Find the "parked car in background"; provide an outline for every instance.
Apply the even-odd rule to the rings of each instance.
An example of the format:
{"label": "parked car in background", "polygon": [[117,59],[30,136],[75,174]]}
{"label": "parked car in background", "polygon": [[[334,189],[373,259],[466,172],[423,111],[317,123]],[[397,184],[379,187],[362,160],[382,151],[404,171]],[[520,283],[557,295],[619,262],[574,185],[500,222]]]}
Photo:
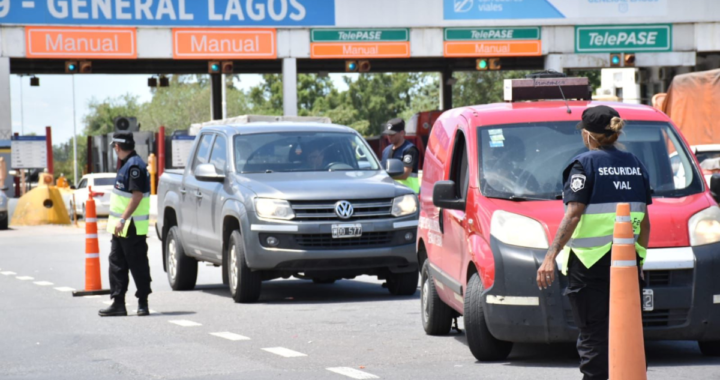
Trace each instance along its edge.
{"label": "parked car in background", "polygon": [[86,208],[86,204],[89,194],[89,189],[91,186],[94,197],[96,208],[96,212],[98,216],[107,216],[109,213],[110,199],[110,195],[114,187],[116,175],[113,173],[97,173],[83,176],[79,183],[77,188],[74,192],[75,205],[71,196],[69,200],[68,205],[68,211],[72,214],[73,206],[79,217],[84,217]]}

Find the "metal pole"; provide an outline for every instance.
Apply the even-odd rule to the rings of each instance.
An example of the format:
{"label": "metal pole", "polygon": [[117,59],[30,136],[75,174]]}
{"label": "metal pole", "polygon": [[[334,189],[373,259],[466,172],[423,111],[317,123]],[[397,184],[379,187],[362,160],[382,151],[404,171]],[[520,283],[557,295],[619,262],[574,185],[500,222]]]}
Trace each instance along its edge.
{"label": "metal pole", "polygon": [[73,159],[74,181],[74,186],[78,187],[77,186],[78,182],[77,149],[76,113],[75,104],[75,76],[73,73],[72,78],[72,94],[73,116]]}
{"label": "metal pole", "polygon": [[24,114],[23,89],[22,76],[20,76],[20,88],[21,112],[20,117],[21,115],[21,135],[24,135]]}
{"label": "metal pole", "polygon": [[52,176],[54,173],[54,160],[52,142],[52,131],[50,126],[46,126],[46,133],[47,165],[48,171]]}

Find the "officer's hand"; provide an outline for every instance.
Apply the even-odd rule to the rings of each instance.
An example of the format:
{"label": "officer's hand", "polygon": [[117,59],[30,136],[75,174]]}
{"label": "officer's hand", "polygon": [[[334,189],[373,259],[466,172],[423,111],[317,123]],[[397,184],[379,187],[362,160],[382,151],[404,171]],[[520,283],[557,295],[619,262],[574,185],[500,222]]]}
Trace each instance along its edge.
{"label": "officer's hand", "polygon": [[116,236],[120,236],[121,232],[122,233],[124,226],[122,223],[118,222],[115,228],[114,235]]}
{"label": "officer's hand", "polygon": [[537,273],[537,282],[540,289],[546,289],[553,283],[555,275],[555,262],[552,257],[552,255],[548,253],[546,256]]}

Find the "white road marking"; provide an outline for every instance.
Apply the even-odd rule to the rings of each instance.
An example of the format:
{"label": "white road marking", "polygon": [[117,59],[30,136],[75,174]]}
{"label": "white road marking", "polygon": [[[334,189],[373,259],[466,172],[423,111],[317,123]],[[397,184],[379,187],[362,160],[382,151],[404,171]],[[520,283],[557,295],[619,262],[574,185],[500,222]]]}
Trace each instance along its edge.
{"label": "white road marking", "polygon": [[329,371],[336,373],[355,379],[378,379],[379,377],[375,375],[349,367],[335,367],[333,368],[325,368]]}
{"label": "white road marking", "polygon": [[83,298],[99,298],[102,296],[98,295],[90,295],[86,296],[81,297]]}
{"label": "white road marking", "polygon": [[250,338],[244,336],[229,332],[218,332],[214,333],[210,333],[210,336],[211,335],[229,340],[233,341],[250,340]]}
{"label": "white road marking", "polygon": [[274,347],[272,348],[263,348],[262,350],[281,356],[288,358],[295,357],[303,357],[308,355],[298,352],[282,347]]}
{"label": "white road marking", "polygon": [[[102,303],[108,305],[112,305],[113,303],[113,301],[102,301]],[[124,304],[127,306],[128,304],[129,303]]]}
{"label": "white road marking", "polygon": [[35,278],[28,276],[17,276],[16,279],[23,281],[32,280]]}
{"label": "white road marking", "polygon": [[70,292],[75,290],[74,288],[66,287],[57,287],[53,289],[63,292]]}
{"label": "white road marking", "polygon": [[[161,313],[160,313],[152,309],[149,309],[150,314],[163,314]],[[136,314],[137,312],[137,310],[135,310],[132,312]]]}
{"label": "white road marking", "polygon": [[11,271],[3,271],[5,272],[0,272],[0,274],[2,274],[6,276],[12,275],[16,275],[16,273]]}
{"label": "white road marking", "polygon": [[44,281],[38,281],[33,283],[39,286],[46,286],[53,285],[53,283],[52,282]]}
{"label": "white road marking", "polygon": [[199,323],[187,320],[172,320],[167,322],[171,323],[184,327],[190,327],[201,326],[201,324]]}

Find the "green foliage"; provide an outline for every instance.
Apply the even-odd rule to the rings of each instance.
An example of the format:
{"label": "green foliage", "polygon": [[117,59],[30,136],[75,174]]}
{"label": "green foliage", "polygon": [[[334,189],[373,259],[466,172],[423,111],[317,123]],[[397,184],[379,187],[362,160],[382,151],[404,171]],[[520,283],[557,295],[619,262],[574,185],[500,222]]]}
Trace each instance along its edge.
{"label": "green foliage", "polygon": [[503,79],[512,79],[523,78],[530,72],[522,71],[475,71],[473,72],[455,72],[454,77],[458,80],[453,87],[453,105],[456,107],[503,102]]}

